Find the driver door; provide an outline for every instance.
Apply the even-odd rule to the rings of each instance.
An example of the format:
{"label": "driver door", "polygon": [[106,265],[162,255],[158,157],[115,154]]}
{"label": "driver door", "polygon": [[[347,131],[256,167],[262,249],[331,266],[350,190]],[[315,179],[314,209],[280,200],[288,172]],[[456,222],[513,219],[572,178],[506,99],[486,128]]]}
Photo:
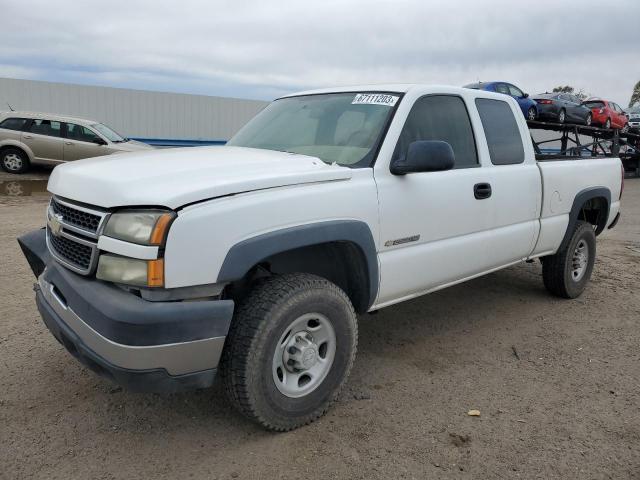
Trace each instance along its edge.
{"label": "driver door", "polygon": [[477,274],[491,268],[488,252],[492,235],[490,228],[491,212],[495,208],[490,197],[479,198],[478,185],[490,186],[491,178],[490,170],[481,167],[473,130],[465,101],[458,95],[425,95],[415,102],[400,135],[393,158],[405,155],[410,143],[419,140],[442,140],[451,144],[455,157],[455,166],[453,170],[392,175],[387,168],[374,170],[379,197],[380,227],[380,253],[381,284],[377,304],[382,307]]}

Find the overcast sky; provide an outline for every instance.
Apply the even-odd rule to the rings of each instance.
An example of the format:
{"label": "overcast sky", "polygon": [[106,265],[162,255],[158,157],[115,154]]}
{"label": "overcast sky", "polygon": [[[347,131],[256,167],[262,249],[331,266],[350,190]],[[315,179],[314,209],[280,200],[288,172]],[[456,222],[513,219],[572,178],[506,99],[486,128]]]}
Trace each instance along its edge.
{"label": "overcast sky", "polygon": [[3,22],[0,32],[0,76],[6,77],[263,99],[271,99],[287,92],[325,86],[371,83],[431,83],[461,85],[479,80],[507,80],[534,94],[565,83],[627,106],[633,85],[640,79],[640,0],[594,1],[589,0],[520,2],[491,0],[434,2],[413,0],[387,2],[334,0],[228,1],[168,1],[108,0],[58,1],[0,0]]}

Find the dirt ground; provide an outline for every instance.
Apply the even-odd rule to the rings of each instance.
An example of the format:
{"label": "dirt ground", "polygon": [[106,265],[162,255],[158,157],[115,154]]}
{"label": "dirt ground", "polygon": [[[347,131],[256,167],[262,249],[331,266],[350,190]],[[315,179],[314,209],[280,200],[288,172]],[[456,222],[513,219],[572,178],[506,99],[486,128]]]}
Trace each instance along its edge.
{"label": "dirt ground", "polygon": [[[550,297],[543,288],[539,263],[519,265],[467,283],[360,318],[360,343],[355,367],[341,399],[325,417],[310,426],[285,434],[267,433],[233,412],[218,387],[205,391],[164,396],[127,393],[81,367],[51,336],[41,321],[33,301],[33,278],[14,238],[42,225],[47,194],[36,185],[29,196],[6,196],[0,184],[0,281],[2,286],[0,326],[0,477],[8,479],[107,479],[344,478],[367,479],[426,478],[623,479],[640,477],[640,179],[627,179],[623,203],[623,215],[618,227],[599,238],[596,268],[586,294],[573,302]],[[480,417],[467,416],[469,409],[480,409]],[[46,170],[27,178],[46,179]],[[16,179],[0,173],[0,183]]]}

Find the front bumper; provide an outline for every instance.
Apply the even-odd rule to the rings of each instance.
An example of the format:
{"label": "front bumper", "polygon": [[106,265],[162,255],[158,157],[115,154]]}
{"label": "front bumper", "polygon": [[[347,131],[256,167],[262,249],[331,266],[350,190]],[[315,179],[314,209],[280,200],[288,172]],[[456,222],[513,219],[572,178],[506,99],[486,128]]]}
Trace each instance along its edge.
{"label": "front bumper", "polygon": [[61,266],[50,257],[46,248],[44,229],[22,236],[18,240],[38,280],[35,286],[37,306],[46,326],[74,357],[97,373],[133,391],[177,391],[210,386],[213,382],[233,313],[234,305],[232,300],[181,302],[149,302],[113,285],[76,274]]}

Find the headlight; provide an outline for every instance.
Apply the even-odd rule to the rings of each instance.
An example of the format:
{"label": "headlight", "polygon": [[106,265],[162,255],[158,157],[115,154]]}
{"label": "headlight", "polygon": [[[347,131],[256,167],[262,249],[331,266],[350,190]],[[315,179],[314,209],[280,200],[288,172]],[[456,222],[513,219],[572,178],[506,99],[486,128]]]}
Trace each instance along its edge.
{"label": "headlight", "polygon": [[125,241],[146,245],[162,245],[166,237],[169,225],[175,217],[175,213],[158,210],[148,210],[144,211],[126,211],[114,213],[110,216],[103,233],[104,235]]}
{"label": "headlight", "polygon": [[106,281],[130,285],[150,287],[162,287],[164,284],[164,263],[163,259],[149,260],[143,260],[130,258],[109,254],[102,254],[99,259],[96,275],[97,278]]}

